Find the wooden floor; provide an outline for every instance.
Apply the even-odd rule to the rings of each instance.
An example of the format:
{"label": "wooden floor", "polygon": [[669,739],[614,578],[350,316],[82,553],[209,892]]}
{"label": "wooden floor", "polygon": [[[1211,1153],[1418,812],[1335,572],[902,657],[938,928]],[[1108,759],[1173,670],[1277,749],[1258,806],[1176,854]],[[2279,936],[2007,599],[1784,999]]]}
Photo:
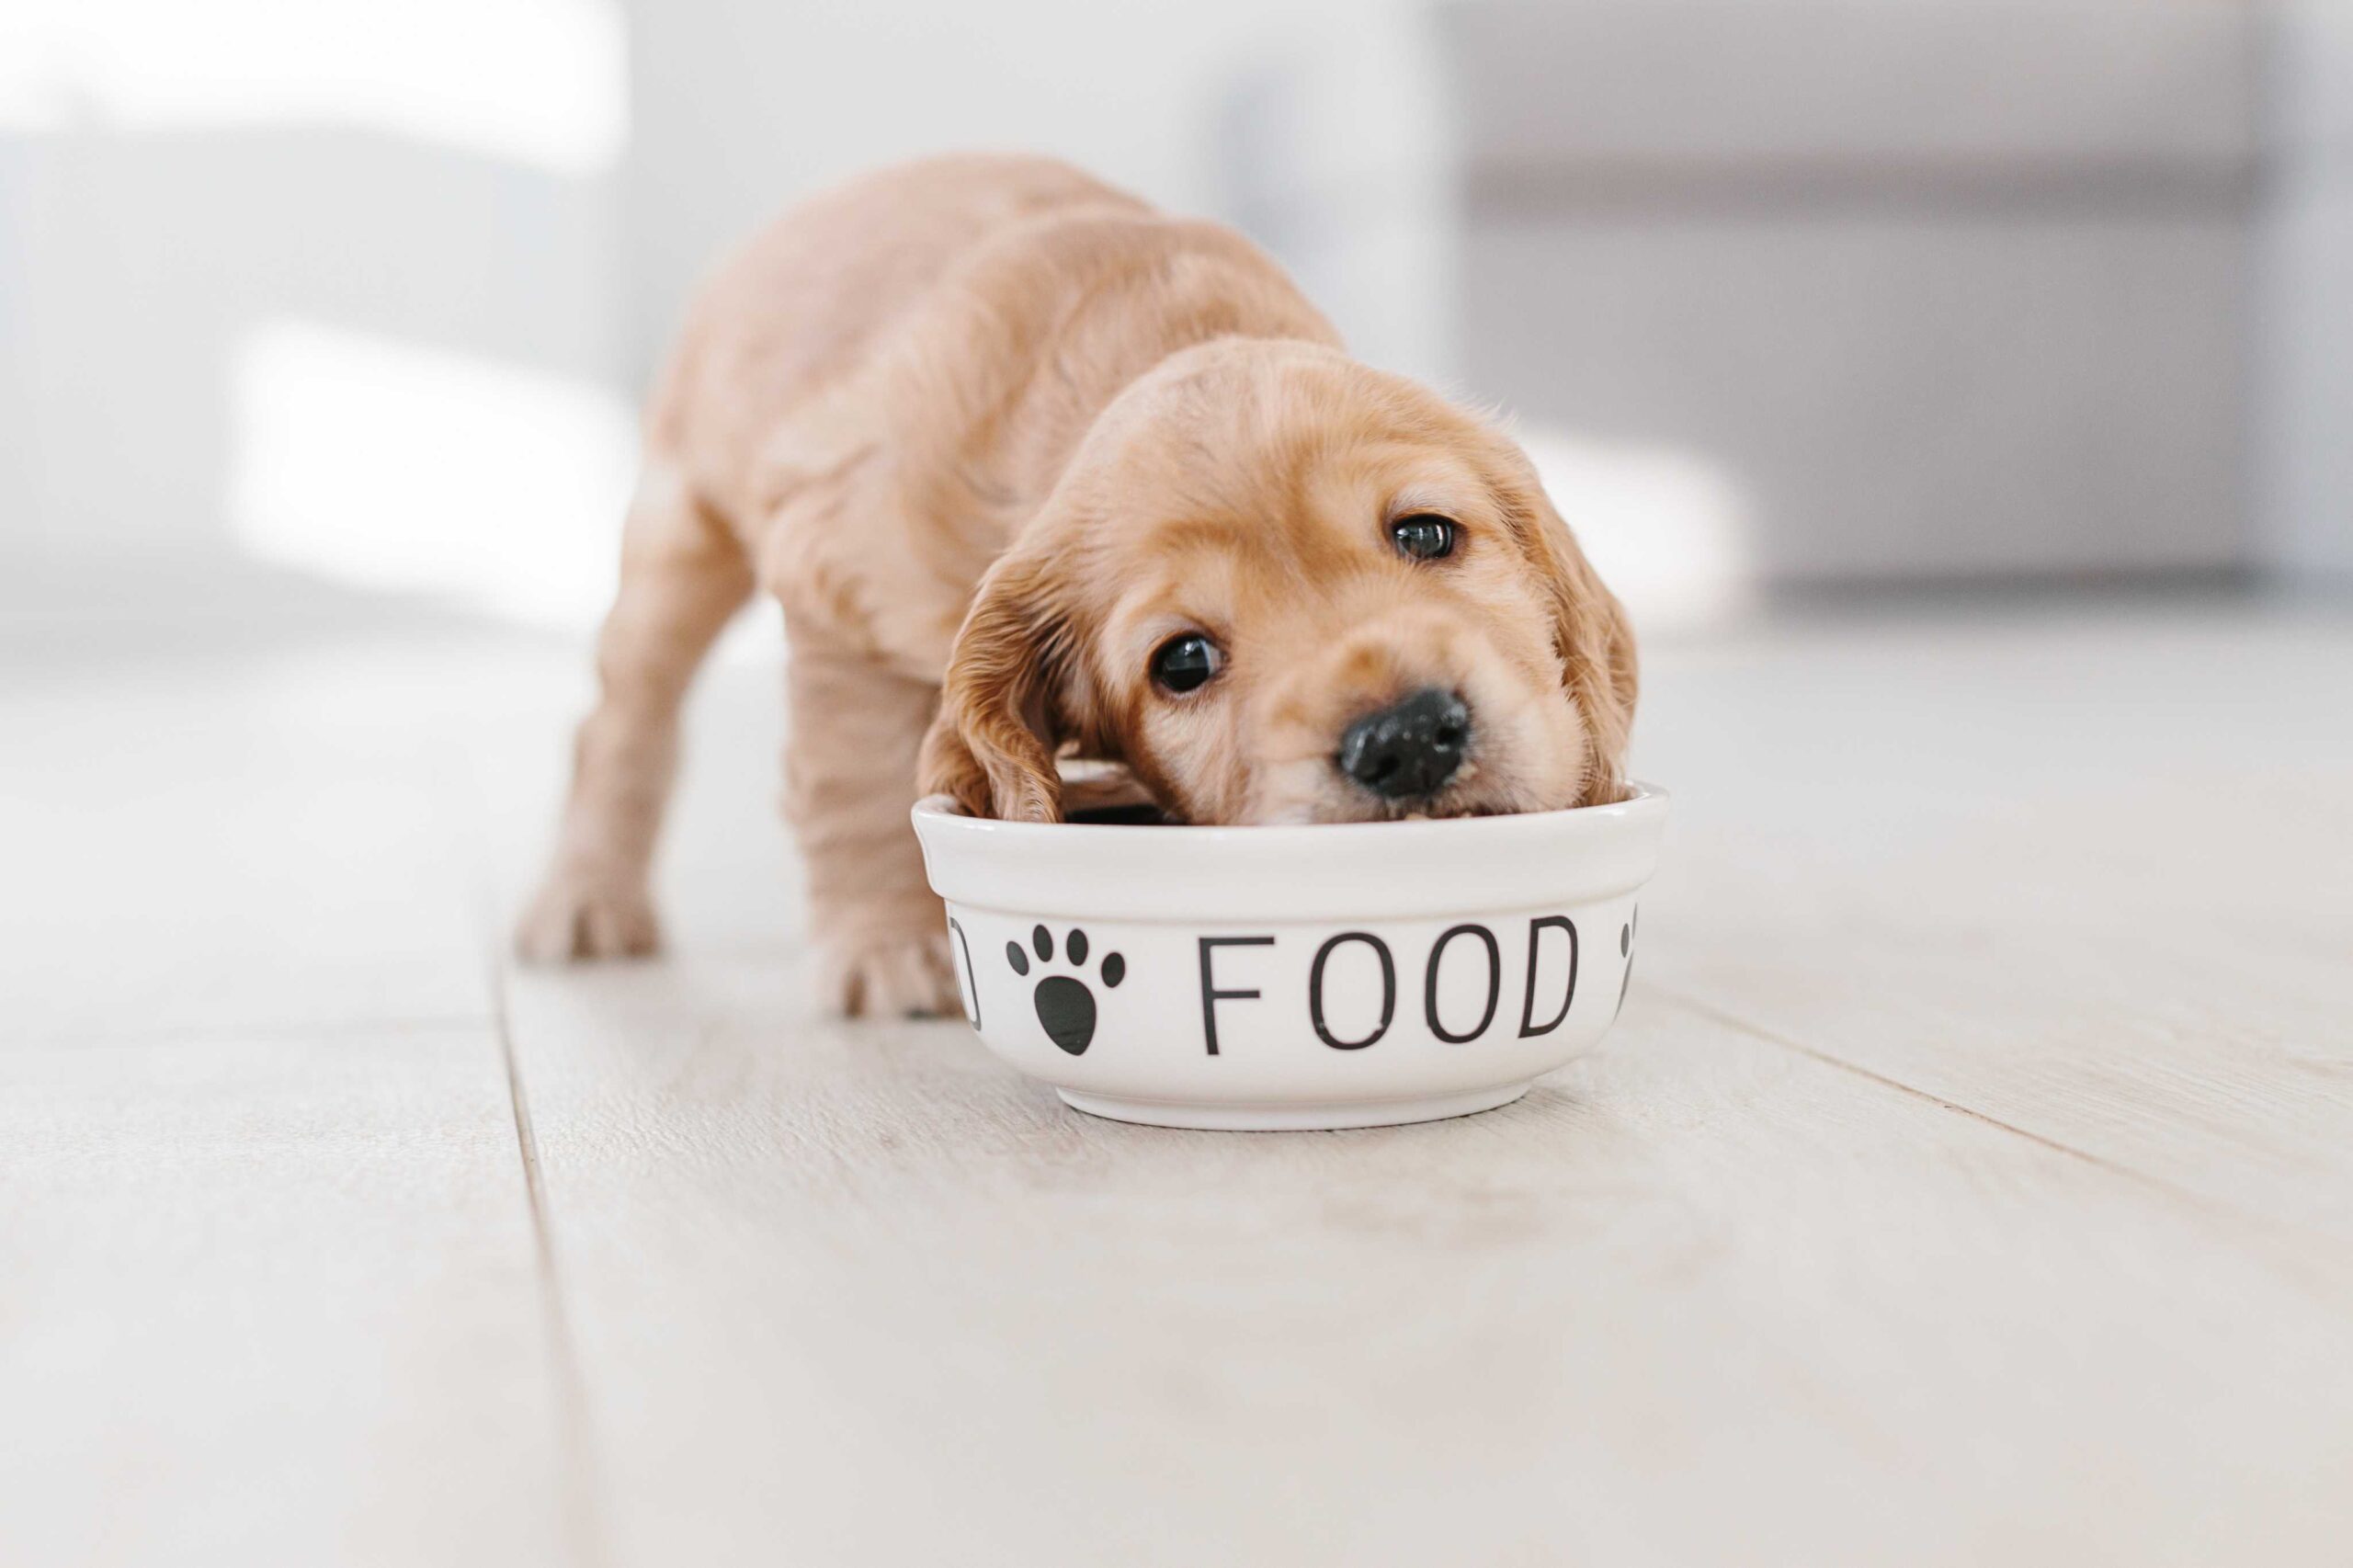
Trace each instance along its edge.
{"label": "wooden floor", "polygon": [[604,972],[514,973],[501,956],[506,915],[540,851],[585,664],[576,647],[358,615],[177,629],[18,618],[0,668],[0,1563],[1198,1564],[2343,1564],[2353,1539],[2353,619],[2315,609],[2115,605],[1816,615],[1650,653],[1639,770],[1676,792],[1676,816],[1624,1020],[1600,1052],[1503,1111],[1429,1127],[1337,1134],[1183,1134],[1086,1119],[996,1064],[960,1024],[839,1026],[811,1006],[792,862],[775,822],[775,673],[738,664],[703,688],[664,882],[676,957]]}

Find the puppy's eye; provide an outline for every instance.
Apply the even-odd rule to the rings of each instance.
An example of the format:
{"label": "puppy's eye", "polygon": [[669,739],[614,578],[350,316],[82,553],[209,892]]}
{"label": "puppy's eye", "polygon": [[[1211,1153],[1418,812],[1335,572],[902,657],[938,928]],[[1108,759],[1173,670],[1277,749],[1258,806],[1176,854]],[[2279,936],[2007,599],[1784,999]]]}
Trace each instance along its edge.
{"label": "puppy's eye", "polygon": [[1451,519],[1434,514],[1423,513],[1402,517],[1391,524],[1391,536],[1398,551],[1407,557],[1419,560],[1435,560],[1449,555],[1456,546],[1456,525]]}
{"label": "puppy's eye", "polygon": [[1150,668],[1153,680],[1165,690],[1178,694],[1193,691],[1210,680],[1222,665],[1225,657],[1216,644],[1199,632],[1187,632],[1173,638],[1160,646],[1152,656]]}

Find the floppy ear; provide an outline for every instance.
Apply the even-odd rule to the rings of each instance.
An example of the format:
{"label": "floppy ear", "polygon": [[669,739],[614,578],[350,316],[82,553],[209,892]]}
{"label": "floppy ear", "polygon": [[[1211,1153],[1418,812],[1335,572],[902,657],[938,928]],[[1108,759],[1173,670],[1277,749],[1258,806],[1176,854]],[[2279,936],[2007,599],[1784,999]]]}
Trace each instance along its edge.
{"label": "floppy ear", "polygon": [[1050,822],[1061,820],[1061,786],[1053,757],[1060,725],[1054,694],[1056,665],[1067,654],[1067,628],[1048,597],[1048,572],[1034,559],[1009,555],[999,560],[983,578],[949,655],[939,710],[924,743],[918,772],[925,791],[949,793],[971,814],[1010,821]]}
{"label": "floppy ear", "polygon": [[1525,459],[1516,451],[1512,524],[1537,571],[1554,616],[1556,650],[1563,663],[1564,685],[1585,720],[1592,744],[1579,804],[1608,803],[1625,798],[1624,766],[1638,692],[1638,664],[1632,630],[1622,606],[1597,577]]}

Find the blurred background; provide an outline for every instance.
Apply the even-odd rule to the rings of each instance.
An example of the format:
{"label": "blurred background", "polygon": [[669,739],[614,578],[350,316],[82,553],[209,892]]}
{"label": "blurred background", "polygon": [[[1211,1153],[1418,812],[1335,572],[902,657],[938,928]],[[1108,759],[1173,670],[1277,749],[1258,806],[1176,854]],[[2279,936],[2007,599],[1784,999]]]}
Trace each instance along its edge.
{"label": "blurred background", "polygon": [[2262,585],[2324,591],[2353,571],[2353,4],[2255,0],[1199,0],[1170,6],[1039,0],[934,6],[690,0],[8,0],[0,19],[0,567],[14,614],[59,615],[95,594],[140,618],[398,604],[563,631],[589,625],[608,583],[640,396],[694,282],[723,247],[792,199],[873,164],[949,147],[1059,153],[1166,205],[1237,222],[1285,259],[1368,359],[1425,375],[1518,421],[1565,510],[1654,633],[1705,626],[1778,596],[1958,585]]}

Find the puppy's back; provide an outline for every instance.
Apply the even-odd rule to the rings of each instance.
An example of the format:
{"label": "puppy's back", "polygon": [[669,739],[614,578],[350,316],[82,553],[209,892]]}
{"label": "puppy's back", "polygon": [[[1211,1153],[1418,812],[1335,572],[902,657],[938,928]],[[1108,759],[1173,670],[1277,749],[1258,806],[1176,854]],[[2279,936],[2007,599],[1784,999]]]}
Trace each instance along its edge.
{"label": "puppy's back", "polygon": [[791,209],[725,258],[699,291],[646,412],[649,449],[685,468],[709,500],[724,506],[736,482],[752,470],[760,442],[797,408],[855,374],[897,318],[974,251],[1002,232],[1051,212],[1088,209],[1144,213],[1146,204],[1060,161],[1024,155],[962,154],[921,160],[868,174]]}

